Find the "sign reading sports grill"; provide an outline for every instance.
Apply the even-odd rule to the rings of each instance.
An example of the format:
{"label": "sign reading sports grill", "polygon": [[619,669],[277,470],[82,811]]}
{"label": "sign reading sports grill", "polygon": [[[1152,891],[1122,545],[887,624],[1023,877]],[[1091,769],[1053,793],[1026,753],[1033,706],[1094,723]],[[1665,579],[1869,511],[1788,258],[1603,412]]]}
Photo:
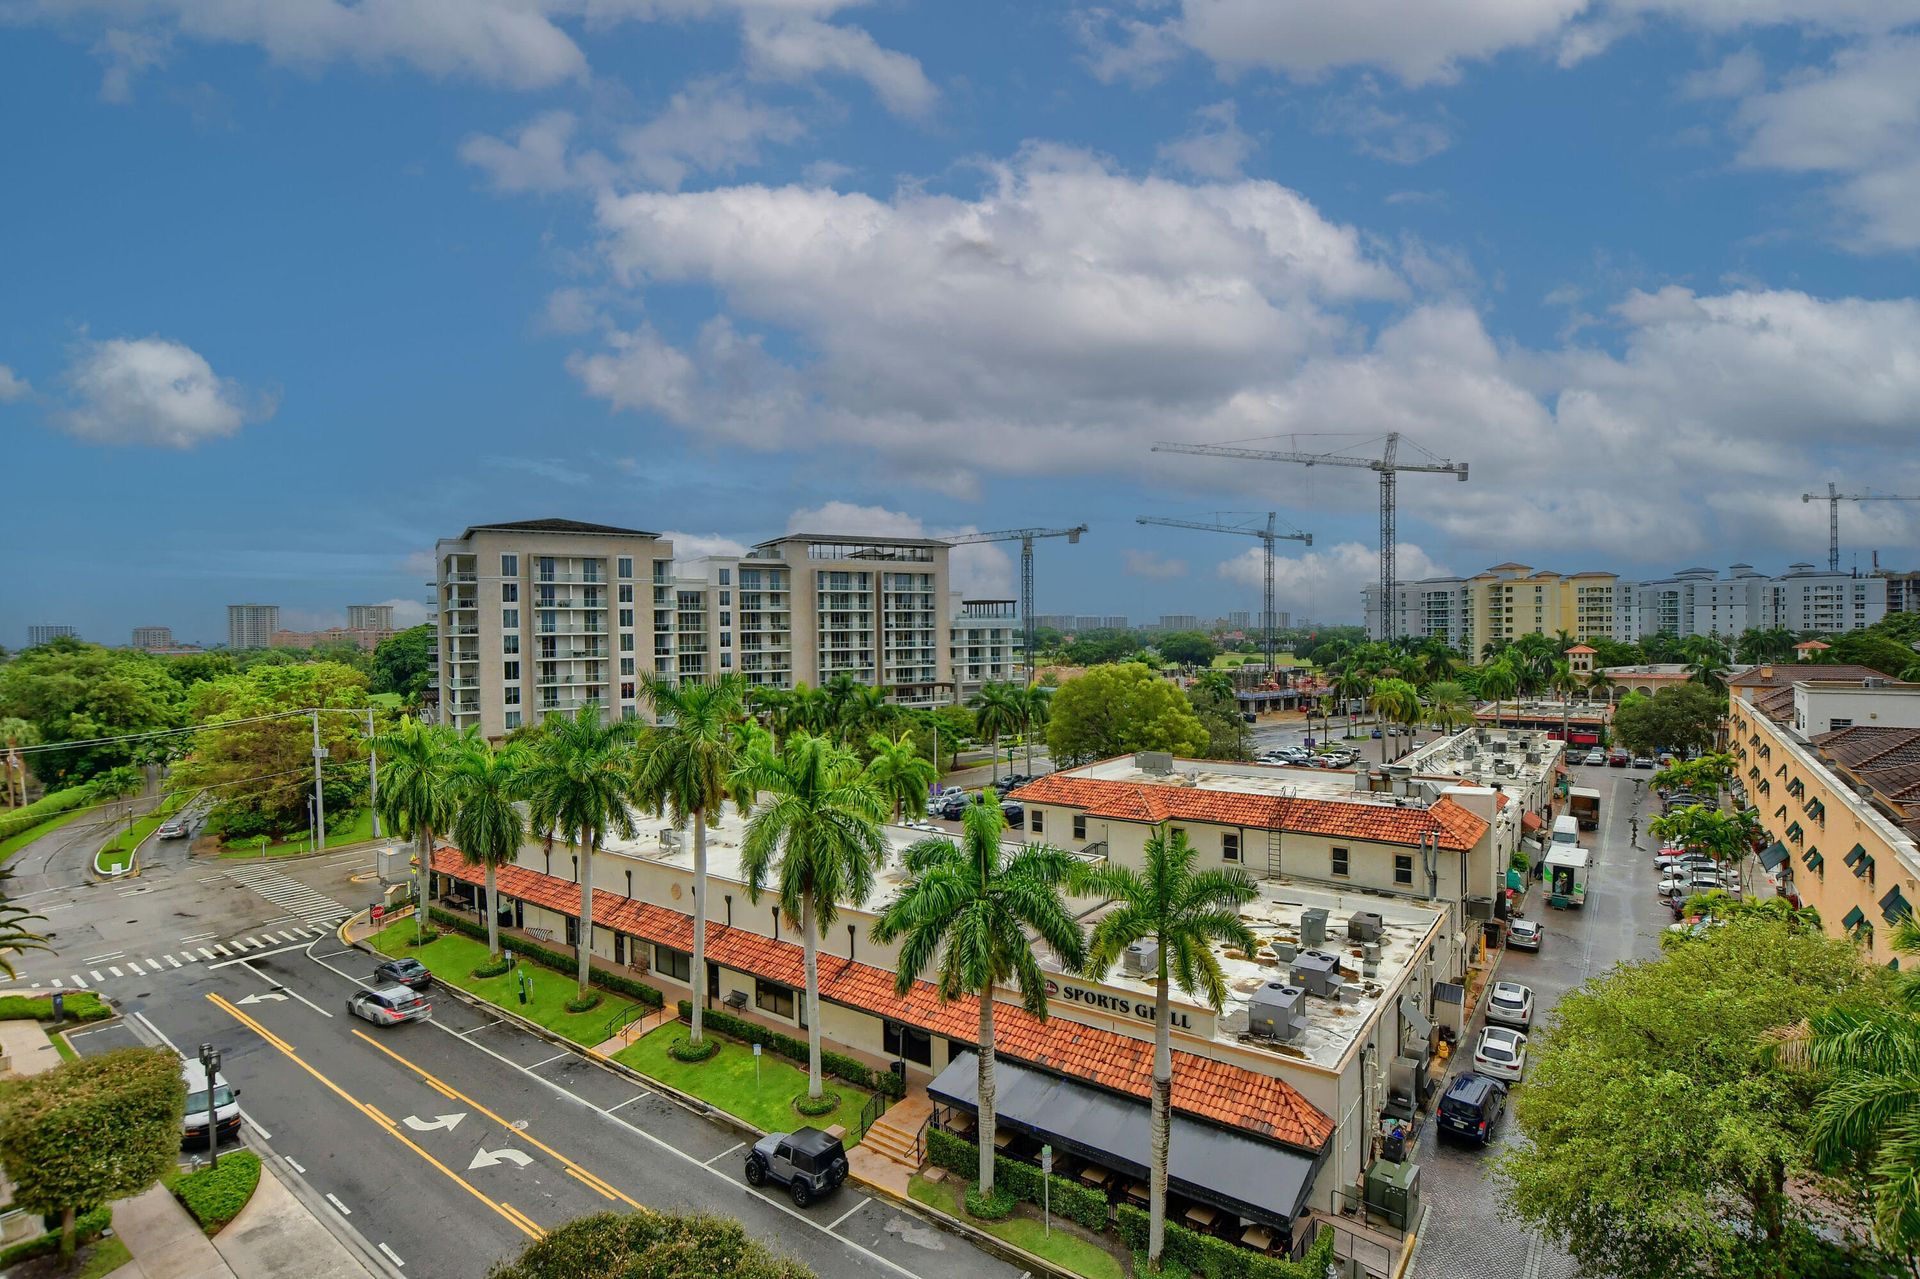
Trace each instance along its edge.
{"label": "sign reading sports grill", "polygon": [[[1134,1020],[1151,1027],[1155,1016],[1155,1005],[1152,999],[1130,993],[1071,983],[1058,977],[1049,977],[1044,991],[1049,1000],[1070,1005],[1083,1010]],[[1212,1017],[1207,1013],[1174,1007],[1170,1012],[1170,1025],[1174,1029],[1205,1036],[1213,1034]]]}

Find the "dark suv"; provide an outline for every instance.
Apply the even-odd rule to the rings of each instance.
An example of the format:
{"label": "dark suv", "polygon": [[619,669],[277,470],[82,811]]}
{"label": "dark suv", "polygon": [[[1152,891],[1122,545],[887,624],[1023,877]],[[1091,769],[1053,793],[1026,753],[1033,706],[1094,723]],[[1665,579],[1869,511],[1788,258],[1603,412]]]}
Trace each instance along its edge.
{"label": "dark suv", "polygon": [[1475,1073],[1456,1075],[1438,1105],[1438,1133],[1485,1145],[1489,1144],[1505,1108],[1508,1094],[1506,1085],[1490,1077]]}
{"label": "dark suv", "polygon": [[841,1140],[813,1127],[803,1127],[792,1133],[771,1132],[755,1144],[746,1160],[745,1175],[749,1184],[757,1187],[770,1182],[787,1186],[796,1206],[801,1207],[835,1190],[847,1178],[848,1166]]}
{"label": "dark suv", "polygon": [[415,991],[426,991],[432,984],[432,972],[416,958],[404,957],[387,960],[378,965],[374,971],[374,977],[377,982],[389,982],[405,986]]}

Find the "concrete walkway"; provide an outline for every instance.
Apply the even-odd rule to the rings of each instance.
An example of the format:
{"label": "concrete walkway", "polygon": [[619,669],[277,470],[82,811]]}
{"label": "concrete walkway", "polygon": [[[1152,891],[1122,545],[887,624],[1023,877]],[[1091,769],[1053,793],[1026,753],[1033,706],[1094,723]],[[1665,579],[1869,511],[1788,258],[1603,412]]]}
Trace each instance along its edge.
{"label": "concrete walkway", "polygon": [[266,1279],[277,1276],[298,1276],[302,1279],[372,1279],[374,1272],[338,1241],[277,1177],[270,1164],[263,1162],[261,1181],[246,1209],[215,1238],[209,1239],[168,1190],[158,1184],[136,1197],[113,1204],[113,1229],[134,1256],[132,1261],[112,1273],[120,1279]]}

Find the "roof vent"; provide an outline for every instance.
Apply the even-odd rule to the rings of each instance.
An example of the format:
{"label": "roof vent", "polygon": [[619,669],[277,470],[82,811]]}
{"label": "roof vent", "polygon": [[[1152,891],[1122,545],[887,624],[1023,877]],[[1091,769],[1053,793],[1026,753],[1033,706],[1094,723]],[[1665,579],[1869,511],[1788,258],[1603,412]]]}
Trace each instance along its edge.
{"label": "roof vent", "polygon": [[1173,767],[1173,757],[1170,752],[1154,751],[1142,751],[1135,754],[1135,766],[1139,771],[1151,774],[1164,775],[1171,774]]}

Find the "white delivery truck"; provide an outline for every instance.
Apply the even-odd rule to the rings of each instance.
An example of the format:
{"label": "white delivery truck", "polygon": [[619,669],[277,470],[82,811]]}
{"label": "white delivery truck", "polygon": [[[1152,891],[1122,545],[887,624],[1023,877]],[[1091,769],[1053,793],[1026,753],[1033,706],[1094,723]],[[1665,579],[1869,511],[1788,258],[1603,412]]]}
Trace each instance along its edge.
{"label": "white delivery truck", "polygon": [[1557,908],[1583,906],[1589,889],[1592,871],[1590,851],[1577,845],[1557,842],[1550,844],[1543,866],[1543,877],[1549,904]]}

